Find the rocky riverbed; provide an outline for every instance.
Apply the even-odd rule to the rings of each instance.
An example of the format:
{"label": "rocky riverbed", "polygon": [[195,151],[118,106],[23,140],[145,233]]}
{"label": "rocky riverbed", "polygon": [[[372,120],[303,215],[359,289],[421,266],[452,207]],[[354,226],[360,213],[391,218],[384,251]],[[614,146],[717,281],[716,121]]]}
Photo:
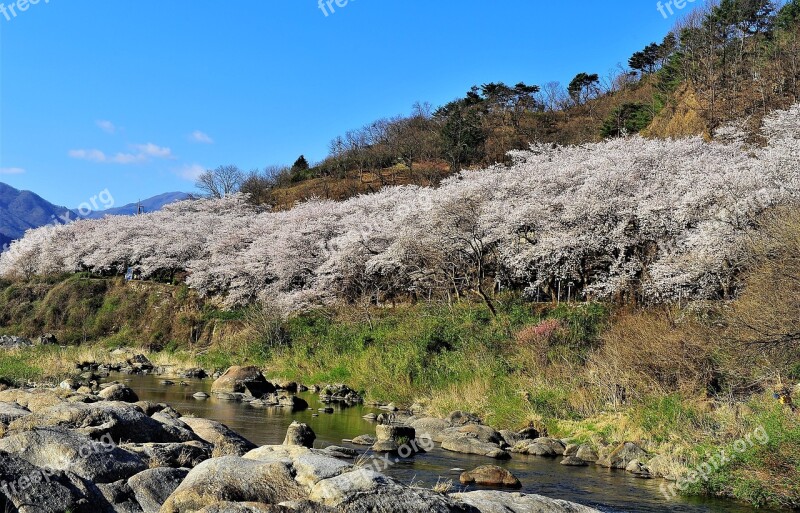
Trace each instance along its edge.
{"label": "rocky riverbed", "polygon": [[490,512],[591,512],[596,510],[567,502],[538,496],[498,491],[479,491],[461,494],[407,486],[363,464],[355,451],[337,447],[313,448],[313,431],[301,424],[291,426],[283,445],[259,447],[216,421],[183,416],[166,404],[138,401],[135,392],[123,384],[114,384],[99,390],[74,390],[69,382],[58,388],[8,389],[0,391],[0,511],[25,513],[106,512],[218,513],[297,512]]}

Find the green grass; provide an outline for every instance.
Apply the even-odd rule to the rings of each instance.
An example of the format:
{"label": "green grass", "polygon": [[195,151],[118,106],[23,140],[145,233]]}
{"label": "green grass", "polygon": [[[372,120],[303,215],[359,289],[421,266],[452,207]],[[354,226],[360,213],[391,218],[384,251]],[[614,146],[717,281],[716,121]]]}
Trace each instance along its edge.
{"label": "green grass", "polygon": [[[689,489],[690,494],[706,494],[728,497],[755,505],[796,509],[800,508],[800,417],[774,402],[760,403],[751,404],[757,411],[749,420],[748,431],[737,439],[721,445],[705,453],[714,455],[722,448],[731,458],[730,462],[711,472],[707,481],[702,480]],[[768,437],[768,443],[763,443]]]}

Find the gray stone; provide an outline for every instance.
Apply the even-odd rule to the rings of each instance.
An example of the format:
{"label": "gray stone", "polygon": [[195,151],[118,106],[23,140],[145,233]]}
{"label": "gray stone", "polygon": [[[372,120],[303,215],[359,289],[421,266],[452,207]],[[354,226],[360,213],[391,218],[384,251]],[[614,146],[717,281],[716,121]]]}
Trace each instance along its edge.
{"label": "gray stone", "polygon": [[186,477],[161,508],[160,513],[185,513],[194,512],[217,501],[244,502],[252,502],[268,504],[278,504],[285,501],[306,499],[306,493],[293,477],[290,465],[283,462],[264,462],[232,456],[226,456],[205,461],[190,471]]}
{"label": "gray stone", "polygon": [[200,439],[212,444],[214,446],[213,453],[214,457],[233,455],[243,455],[257,446],[223,424],[212,420],[190,417],[181,417],[182,421],[191,428]]}
{"label": "gray stone", "polygon": [[452,498],[475,508],[481,513],[600,513],[598,510],[566,501],[547,498],[539,495],[531,495],[519,493],[508,493],[497,491],[474,491],[474,492],[455,494],[451,495]]}
{"label": "gray stone", "polygon": [[189,469],[157,468],[142,471],[128,480],[128,484],[137,501],[144,513],[158,513],[164,503],[173,492],[174,492],[189,473]]}
{"label": "gray stone", "polygon": [[294,445],[312,448],[315,440],[316,440],[316,436],[314,432],[307,424],[301,423],[295,421],[289,426],[283,445]]}
{"label": "gray stone", "polygon": [[98,443],[86,436],[77,434],[64,429],[50,428],[40,428],[29,431],[10,434],[0,440],[0,450],[13,454],[39,467],[72,472],[84,479],[96,483],[108,483],[127,478],[147,468],[145,461],[137,454],[118,448],[109,435]]}

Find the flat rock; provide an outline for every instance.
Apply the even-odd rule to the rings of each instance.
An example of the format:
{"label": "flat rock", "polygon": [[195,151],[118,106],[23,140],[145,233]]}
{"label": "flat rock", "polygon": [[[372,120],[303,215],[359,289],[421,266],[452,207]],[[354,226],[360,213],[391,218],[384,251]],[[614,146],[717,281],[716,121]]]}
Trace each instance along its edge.
{"label": "flat rock", "polygon": [[212,420],[190,417],[181,417],[182,421],[191,428],[198,437],[214,446],[213,453],[214,457],[233,455],[242,455],[256,448],[256,445],[223,424]]}
{"label": "flat rock", "polygon": [[481,513],[600,513],[598,510],[567,501],[552,499],[538,495],[530,495],[518,493],[509,493],[497,491],[476,491],[467,493],[453,494],[451,497],[477,509]]}
{"label": "flat rock", "polygon": [[29,431],[12,433],[0,440],[0,450],[13,454],[39,467],[72,472],[84,479],[94,483],[108,483],[127,478],[147,468],[146,462],[138,455],[117,447],[110,437],[99,442],[95,441],[84,435],[77,434],[62,428],[40,428]]}

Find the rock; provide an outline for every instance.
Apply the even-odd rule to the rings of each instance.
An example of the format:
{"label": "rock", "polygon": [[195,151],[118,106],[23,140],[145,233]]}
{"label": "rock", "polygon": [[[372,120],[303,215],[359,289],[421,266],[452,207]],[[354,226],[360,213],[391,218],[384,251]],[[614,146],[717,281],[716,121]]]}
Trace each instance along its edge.
{"label": "rock", "polygon": [[416,435],[415,428],[408,426],[376,425],[376,441],[371,450],[377,452],[384,452],[393,453],[399,451],[401,447],[406,446],[414,452],[409,443],[415,440]]}
{"label": "rock", "polygon": [[299,411],[308,409],[309,406],[307,402],[301,398],[296,396],[284,395],[278,398],[278,404],[283,407],[287,407],[292,409],[294,411]]}
{"label": "rock", "polygon": [[156,443],[122,444],[120,447],[126,450],[140,455],[147,463],[151,467],[192,468],[211,457],[214,448],[212,444],[202,441],[192,441],[183,443]]}
{"label": "rock", "polygon": [[13,421],[31,414],[30,411],[14,402],[9,403],[5,402],[0,402],[0,424],[7,425]]}
{"label": "rock", "polygon": [[160,383],[165,386],[171,386],[175,385],[175,382],[170,380],[162,380]]}
{"label": "rock", "polygon": [[0,336],[0,349],[17,349],[26,347],[30,347],[34,344],[28,339],[20,337],[3,335],[4,336]]}
{"label": "rock", "polygon": [[475,424],[467,424],[457,427],[449,428],[443,431],[442,436],[445,438],[452,436],[464,435],[476,438],[482,442],[487,443],[494,444],[502,448],[505,442],[504,439],[500,433],[492,428],[487,426]]}
{"label": "rock", "polygon": [[209,376],[206,371],[200,368],[190,368],[179,372],[178,375],[179,377],[189,379],[193,378],[196,379],[203,379]]}
{"label": "rock", "polygon": [[632,460],[626,467],[626,471],[635,475],[641,478],[646,478],[648,479],[652,477],[649,468],[643,464],[638,460]]}
{"label": "rock", "polygon": [[371,413],[364,415],[362,418],[369,421],[376,421],[377,419],[377,415],[374,413]]}
{"label": "rock", "polygon": [[293,463],[293,467],[295,471],[295,480],[300,484],[307,487],[311,487],[320,481],[340,475],[353,469],[352,465],[346,463],[334,458],[315,454],[307,454],[294,459]]}
{"label": "rock", "polygon": [[451,412],[445,420],[451,427],[455,427],[462,426],[469,424],[482,424],[480,418],[475,415],[461,411],[455,411]]}
{"label": "rock", "polygon": [[481,513],[600,513],[599,511],[588,507],[566,501],[547,498],[539,495],[532,495],[517,493],[509,493],[497,491],[476,491],[467,493],[452,494],[451,497],[470,507],[475,508]]}
{"label": "rock", "polygon": [[142,509],[136,501],[133,492],[125,480],[120,480],[113,483],[101,483],[93,485],[87,488],[88,499],[90,504],[101,505],[102,503],[104,511],[112,511],[115,513],[142,513]]}
{"label": "rock", "polygon": [[101,390],[98,394],[99,397],[108,401],[117,401],[130,403],[134,403],[139,401],[137,394],[128,386],[120,384],[117,384]]}
{"label": "rock", "polygon": [[127,478],[147,468],[145,461],[138,455],[119,448],[108,434],[98,442],[86,436],[77,434],[64,429],[48,428],[39,428],[34,430],[9,434],[0,440],[0,450],[12,454],[38,467],[73,472],[82,478],[95,483],[108,483]]}
{"label": "rock", "polygon": [[369,469],[360,469],[318,482],[312,489],[308,498],[343,513],[368,513],[372,512],[399,513],[466,513],[475,511],[461,505],[441,494],[422,488],[406,487],[393,479]]}
{"label": "rock", "polygon": [[442,442],[442,448],[449,451],[467,454],[473,454],[498,459],[510,459],[509,453],[502,449],[496,444],[481,441],[475,437],[463,434],[446,436]]}
{"label": "rock", "polygon": [[275,392],[275,387],[267,381],[259,369],[253,366],[247,367],[240,367],[236,366],[230,368],[212,384],[212,394],[219,393],[224,393],[231,394],[242,393],[248,396],[259,398],[266,394]]}
{"label": "rock", "polygon": [[521,483],[517,477],[507,470],[497,466],[491,465],[485,465],[470,471],[462,473],[460,477],[460,482],[465,485],[474,484],[481,486],[494,486],[514,488],[521,488]]}
{"label": "rock", "polygon": [[62,403],[49,407],[13,421],[9,426],[10,430],[25,431],[40,427],[63,427],[88,436],[94,439],[99,439],[108,433],[117,444],[121,441],[139,443],[151,442],[162,443],[189,441],[176,435],[174,431],[166,429],[164,425],[145,415],[139,407],[128,403],[105,401],[95,403]]}
{"label": "rock", "polygon": [[157,468],[153,468],[139,473],[129,479],[127,483],[144,513],[158,513],[164,503],[167,499],[177,488],[189,473],[189,469]]}
{"label": "rock", "polygon": [[134,372],[139,372],[154,370],[154,366],[147,357],[141,354],[137,354],[127,360],[128,365],[132,368]]}
{"label": "rock", "polygon": [[240,456],[257,447],[251,442],[221,423],[206,419],[187,417],[181,417],[182,421],[191,428],[198,437],[214,446],[213,453],[214,457],[233,455]]}
{"label": "rock", "polygon": [[631,442],[625,442],[614,449],[607,457],[598,459],[597,464],[601,466],[618,469],[624,469],[634,460],[647,460],[647,453],[635,444]]}
{"label": "rock", "polygon": [[204,392],[198,392],[194,394],[193,393],[193,398],[200,400],[204,400],[209,398],[210,397],[209,394],[208,394]]}
{"label": "rock", "polygon": [[589,463],[586,461],[575,456],[566,456],[560,463],[561,465],[568,466],[587,466]]}
{"label": "rock", "polygon": [[538,430],[532,427],[529,427],[521,430],[517,433],[522,440],[533,440],[539,438],[543,436]]}
{"label": "rock", "polygon": [[576,456],[579,446],[576,444],[567,444],[566,446],[563,454],[565,457]]}
{"label": "rock", "polygon": [[285,501],[306,499],[306,493],[294,479],[289,464],[282,462],[263,462],[232,456],[226,456],[205,461],[190,471],[184,480],[165,502],[159,513],[188,513],[197,511],[210,504],[221,501],[240,502],[254,502],[266,504],[278,504]]}
{"label": "rock", "polygon": [[555,457],[563,455],[565,451],[565,445],[559,440],[551,438],[538,438],[534,440],[524,440],[518,443],[512,450],[512,452],[523,454],[533,455],[545,457]]}
{"label": "rock", "polygon": [[177,440],[188,441],[197,439],[198,437],[188,425],[180,419],[180,414],[170,408],[152,414],[151,418],[162,424],[164,430],[171,434]]}
{"label": "rock", "polygon": [[277,389],[284,390],[288,392],[295,393],[297,392],[299,387],[297,383],[293,381],[283,380],[279,380],[275,382],[275,384]]}
{"label": "rock", "polygon": [[306,424],[300,423],[295,421],[289,426],[283,445],[292,445],[301,446],[309,448],[312,448],[315,440],[316,440],[316,436],[312,429]]}
{"label": "rock", "polygon": [[58,345],[58,341],[55,335],[51,333],[47,333],[37,338],[37,345]]}
{"label": "rock", "polygon": [[512,447],[516,445],[516,444],[521,441],[525,439],[517,433],[513,431],[507,430],[500,430],[498,432],[502,438],[503,442],[508,446]]}
{"label": "rock", "polygon": [[416,432],[433,440],[433,441],[441,443],[444,437],[443,432],[453,426],[443,419],[428,417],[415,420],[411,422],[411,426],[415,428]]}
{"label": "rock", "polygon": [[72,379],[66,379],[59,384],[59,388],[67,390],[74,390],[78,388],[77,383]]}
{"label": "rock", "polygon": [[369,446],[373,445],[378,440],[370,434],[364,434],[366,435],[361,435],[354,438],[351,442],[352,444],[357,445]]}
{"label": "rock", "polygon": [[3,511],[18,513],[63,513],[67,511],[78,511],[79,504],[86,501],[84,495],[61,473],[46,469],[42,469],[10,453],[0,452],[0,482],[13,486],[0,487],[0,504],[4,507]]}
{"label": "rock", "polygon": [[582,444],[578,449],[575,456],[580,459],[587,462],[595,462],[598,460],[598,456],[596,452],[587,444]]}

